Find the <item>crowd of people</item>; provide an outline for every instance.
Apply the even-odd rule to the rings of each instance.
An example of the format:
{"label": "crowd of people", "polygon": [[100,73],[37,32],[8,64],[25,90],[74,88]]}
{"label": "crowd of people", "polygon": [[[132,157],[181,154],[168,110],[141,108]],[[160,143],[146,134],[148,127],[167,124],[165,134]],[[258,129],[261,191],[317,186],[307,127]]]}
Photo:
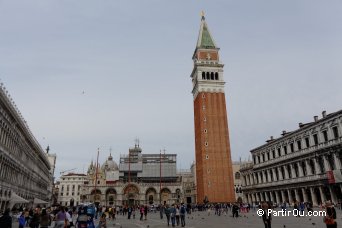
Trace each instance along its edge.
{"label": "crowd of people", "polygon": [[[67,208],[62,206],[56,207],[42,208],[38,206],[35,208],[21,208],[17,216],[10,215],[10,209],[6,209],[2,215],[0,213],[0,228],[12,228],[13,219],[18,221],[18,228],[47,228],[51,227],[56,228],[68,228],[72,227],[81,228],[107,228],[107,220],[116,220],[118,215],[132,219],[136,219],[136,213],[140,213],[140,220],[147,220],[148,213],[159,211],[161,220],[163,220],[165,214],[167,226],[185,226],[185,221],[186,215],[196,211],[206,211],[208,216],[213,215],[219,216],[231,214],[232,218],[239,218],[241,213],[247,213],[251,210],[261,209],[265,212],[261,217],[266,228],[271,228],[272,214],[266,213],[268,209],[273,209],[278,208],[282,210],[286,210],[290,209],[289,204],[285,202],[279,205],[272,204],[268,202],[262,202],[258,204],[239,203],[213,204],[202,204],[196,205],[186,204],[174,204],[170,205],[166,204],[155,206],[142,205],[128,206],[97,207],[93,204]],[[327,228],[332,228],[337,227],[336,216],[336,211],[334,205],[329,201],[320,207],[326,211],[326,215],[323,220]],[[312,203],[299,202],[295,201],[292,206],[300,212],[298,216],[306,210],[313,211]]]}

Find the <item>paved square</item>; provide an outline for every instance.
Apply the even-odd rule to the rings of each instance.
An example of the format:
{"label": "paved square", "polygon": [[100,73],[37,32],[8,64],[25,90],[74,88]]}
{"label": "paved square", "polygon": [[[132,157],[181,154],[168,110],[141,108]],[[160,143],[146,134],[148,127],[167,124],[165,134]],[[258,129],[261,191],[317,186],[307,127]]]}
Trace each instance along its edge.
{"label": "paved square", "polygon": [[[239,218],[233,218],[231,214],[218,216],[211,213],[209,216],[207,212],[194,212],[186,216],[186,227],[191,228],[225,228],[229,227],[252,228],[264,228],[262,220],[256,213],[256,211],[251,211],[248,213],[241,213]],[[167,227],[166,219],[165,215],[163,220],[161,220],[158,213],[149,213],[147,218],[147,220],[140,221],[138,216],[134,219],[128,220],[126,216],[119,215],[115,221],[109,220],[107,222],[107,227],[130,228],[158,228]],[[278,217],[272,216],[272,227],[275,228],[321,228],[325,227],[322,217],[296,217],[292,216],[286,217]],[[337,209],[337,221],[339,225],[342,224],[342,211]],[[17,221],[14,221],[12,228],[18,227]],[[52,224],[51,228],[55,227]],[[98,223],[96,220],[96,226]],[[170,223],[170,227],[172,227]]]}

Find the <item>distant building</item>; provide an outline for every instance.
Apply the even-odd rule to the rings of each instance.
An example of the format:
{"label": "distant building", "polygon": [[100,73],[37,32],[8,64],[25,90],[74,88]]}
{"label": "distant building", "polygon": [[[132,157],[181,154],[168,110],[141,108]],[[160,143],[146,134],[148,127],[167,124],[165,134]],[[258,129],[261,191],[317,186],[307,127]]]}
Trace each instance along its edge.
{"label": "distant building", "polygon": [[242,186],[242,177],[240,171],[241,165],[245,164],[245,162],[244,162],[238,161],[240,162],[234,162],[232,163],[233,167],[233,171],[234,185],[235,197],[236,201],[243,201]]}
{"label": "distant building", "polygon": [[176,162],[176,154],[167,154],[163,153],[157,154],[142,154],[142,150],[137,143],[134,147],[129,149],[128,155],[121,155],[119,165],[114,161],[111,154],[103,164],[98,166],[92,162],[89,167],[87,173],[87,179],[82,188],[82,195],[81,200],[83,203],[90,202],[95,202],[96,204],[108,206],[119,205],[135,205],[144,204],[155,205],[161,203],[165,203],[170,204],[183,201],[183,192],[181,180],[177,175]]}
{"label": "distant building", "polygon": [[51,188],[52,178],[50,170],[50,164],[44,151],[31,132],[26,122],[23,118],[13,101],[8,94],[2,83],[0,85],[0,211],[9,207],[30,206],[36,203],[40,204],[44,203],[48,204],[51,196]]}
{"label": "distant building", "polygon": [[181,179],[182,186],[184,194],[183,195],[183,202],[189,204],[193,204],[197,202],[196,197],[197,192],[196,191],[196,166],[194,162],[191,166],[190,170],[180,170],[178,171],[178,175]]}
{"label": "distant building", "polygon": [[55,195],[57,190],[58,197],[57,200],[57,204],[64,206],[74,206],[78,205],[81,201],[81,188],[84,184],[88,177],[84,174],[74,173],[69,173],[61,176],[56,184]]}
{"label": "distant building", "polygon": [[297,130],[290,132],[283,131],[281,137],[277,138],[270,137],[266,144],[260,146],[252,150],[253,163],[247,164],[240,168],[243,182],[243,189],[244,199],[249,202],[271,201],[277,203],[287,202],[291,204],[296,201],[312,202],[316,206],[328,200],[338,204],[342,199],[342,177],[341,173],[342,145],[342,110],[333,113],[328,114],[324,111],[320,120],[316,115],[313,121],[305,124],[299,122],[299,127]]}

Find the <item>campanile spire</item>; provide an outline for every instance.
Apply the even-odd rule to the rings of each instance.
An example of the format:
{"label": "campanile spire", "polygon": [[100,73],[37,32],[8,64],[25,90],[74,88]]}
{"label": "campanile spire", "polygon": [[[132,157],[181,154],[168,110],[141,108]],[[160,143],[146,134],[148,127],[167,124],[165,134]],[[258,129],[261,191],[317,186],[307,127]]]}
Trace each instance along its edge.
{"label": "campanile spire", "polygon": [[234,202],[235,200],[230,144],[224,87],[225,83],[223,76],[223,69],[224,65],[220,62],[219,54],[219,50],[210,32],[203,13],[202,13],[200,29],[196,47],[193,55],[194,67],[191,75],[193,87],[192,90],[194,102],[195,144],[196,170],[197,192],[197,203],[203,203],[203,201],[216,202]]}

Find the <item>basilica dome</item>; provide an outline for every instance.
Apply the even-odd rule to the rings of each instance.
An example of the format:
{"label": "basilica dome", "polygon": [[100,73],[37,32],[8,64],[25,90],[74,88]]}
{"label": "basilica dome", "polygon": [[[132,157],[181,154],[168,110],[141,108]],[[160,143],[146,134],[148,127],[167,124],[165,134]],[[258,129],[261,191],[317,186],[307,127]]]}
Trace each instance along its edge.
{"label": "basilica dome", "polygon": [[105,171],[115,171],[119,170],[118,166],[114,160],[113,162],[113,157],[111,155],[110,153],[110,155],[106,161],[105,161],[101,167],[102,170]]}

